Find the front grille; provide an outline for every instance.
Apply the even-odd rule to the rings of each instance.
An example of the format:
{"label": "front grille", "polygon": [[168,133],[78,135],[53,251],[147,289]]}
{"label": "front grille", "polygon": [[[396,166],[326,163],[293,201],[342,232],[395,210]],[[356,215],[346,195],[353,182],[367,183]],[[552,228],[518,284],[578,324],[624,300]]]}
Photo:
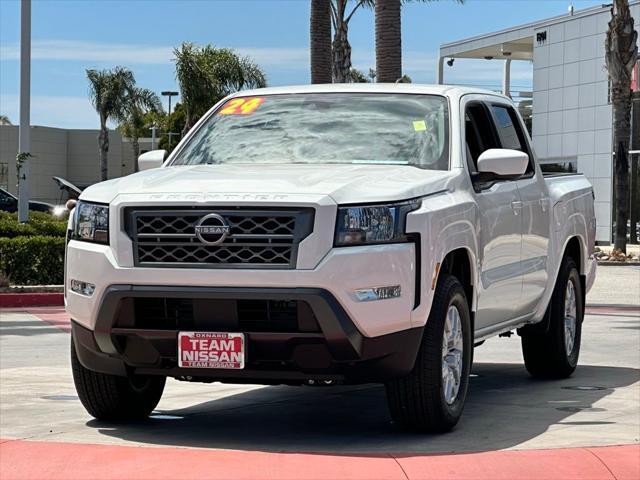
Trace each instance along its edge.
{"label": "front grille", "polygon": [[[162,209],[128,209],[125,213],[127,220],[127,230],[134,244],[135,266],[154,266],[228,268],[295,268],[298,244],[313,231],[313,209],[278,209],[260,210],[240,208],[231,209],[227,208]],[[196,226],[203,217],[212,214],[222,217],[228,227],[228,234],[222,242],[216,245],[205,243],[196,234]]]}

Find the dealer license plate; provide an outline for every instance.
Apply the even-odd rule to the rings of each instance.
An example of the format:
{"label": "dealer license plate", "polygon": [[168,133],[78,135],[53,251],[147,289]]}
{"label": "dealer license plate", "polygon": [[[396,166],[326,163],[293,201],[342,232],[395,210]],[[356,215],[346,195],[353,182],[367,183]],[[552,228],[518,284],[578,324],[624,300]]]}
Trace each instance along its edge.
{"label": "dealer license plate", "polygon": [[178,347],[179,367],[184,368],[240,369],[244,369],[245,355],[245,347],[244,334],[240,333],[210,332],[179,332]]}

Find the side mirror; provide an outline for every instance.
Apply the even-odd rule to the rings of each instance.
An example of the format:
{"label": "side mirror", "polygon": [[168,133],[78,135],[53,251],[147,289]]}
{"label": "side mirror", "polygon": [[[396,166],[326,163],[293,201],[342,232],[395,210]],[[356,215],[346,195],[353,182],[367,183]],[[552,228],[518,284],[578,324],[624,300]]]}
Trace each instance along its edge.
{"label": "side mirror", "polygon": [[142,154],[138,158],[138,167],[140,171],[161,167],[167,157],[167,150],[153,150]]}
{"label": "side mirror", "polygon": [[529,164],[529,158],[528,154],[517,150],[507,149],[488,149],[479,156],[477,163],[477,169],[479,173],[487,173],[502,176],[519,176],[525,173]]}

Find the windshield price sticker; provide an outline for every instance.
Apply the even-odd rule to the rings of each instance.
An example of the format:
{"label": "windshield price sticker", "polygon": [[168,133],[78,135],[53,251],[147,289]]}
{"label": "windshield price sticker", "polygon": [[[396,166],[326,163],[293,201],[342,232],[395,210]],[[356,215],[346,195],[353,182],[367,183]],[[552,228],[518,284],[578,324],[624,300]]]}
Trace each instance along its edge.
{"label": "windshield price sticker", "polygon": [[417,121],[413,121],[413,127],[415,131],[426,131],[427,129],[426,123],[424,120],[421,120]]}
{"label": "windshield price sticker", "polygon": [[219,115],[251,115],[264,101],[264,97],[242,97],[232,99],[225,103],[225,105],[216,113]]}

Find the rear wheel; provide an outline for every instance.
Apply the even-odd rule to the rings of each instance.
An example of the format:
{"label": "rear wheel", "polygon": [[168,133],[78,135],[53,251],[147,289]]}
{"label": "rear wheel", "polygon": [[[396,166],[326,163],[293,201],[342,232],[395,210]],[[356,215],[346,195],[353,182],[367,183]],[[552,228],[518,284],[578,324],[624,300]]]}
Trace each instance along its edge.
{"label": "rear wheel", "polygon": [[522,348],[526,368],[533,377],[546,378],[567,378],[575,371],[578,361],[581,338],[581,331],[584,312],[582,286],[577,267],[572,258],[566,256],[563,261],[548,309],[549,322],[548,329],[544,332],[535,329],[525,330],[522,336]]}
{"label": "rear wheel", "polygon": [[463,287],[454,276],[443,274],[438,282],[431,311],[425,329],[422,341],[413,370],[408,376],[388,382],[386,388],[389,408],[393,420],[403,427],[412,430],[428,432],[446,432],[455,426],[461,417],[466,397],[472,355],[471,326],[469,308]]}
{"label": "rear wheel", "polygon": [[92,371],[84,367],[80,362],[77,356],[73,339],[71,343],[71,360],[73,377],[77,393],[83,405],[89,414],[100,420],[132,420],[146,418],[158,404],[164,389],[166,378],[161,376],[148,376],[134,375],[127,377],[116,376]]}

